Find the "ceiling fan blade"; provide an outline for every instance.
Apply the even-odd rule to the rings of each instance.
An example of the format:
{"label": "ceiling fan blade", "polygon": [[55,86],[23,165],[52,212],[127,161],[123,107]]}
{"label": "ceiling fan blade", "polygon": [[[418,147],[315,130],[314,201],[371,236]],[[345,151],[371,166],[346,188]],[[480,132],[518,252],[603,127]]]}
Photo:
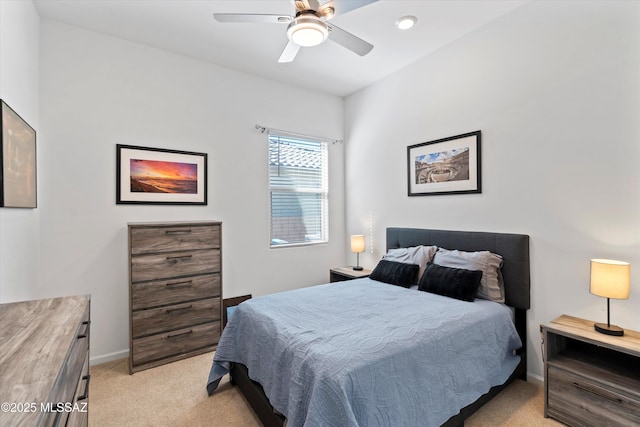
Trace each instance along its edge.
{"label": "ceiling fan blade", "polygon": [[368,54],[373,49],[373,45],[350,33],[332,24],[327,23],[329,30],[329,39],[337,43],[361,56]]}
{"label": "ceiling fan blade", "polygon": [[300,46],[289,40],[277,62],[281,63],[285,63],[292,62],[295,58],[297,54],[300,49]]}
{"label": "ceiling fan blade", "polygon": [[292,21],[293,17],[287,15],[265,14],[254,14],[232,13],[213,13],[215,20],[222,23],[288,23]]}
{"label": "ceiling fan blade", "polygon": [[335,15],[341,15],[351,11],[375,2],[379,0],[331,0],[320,7],[321,10],[327,7],[333,7],[335,11]]}

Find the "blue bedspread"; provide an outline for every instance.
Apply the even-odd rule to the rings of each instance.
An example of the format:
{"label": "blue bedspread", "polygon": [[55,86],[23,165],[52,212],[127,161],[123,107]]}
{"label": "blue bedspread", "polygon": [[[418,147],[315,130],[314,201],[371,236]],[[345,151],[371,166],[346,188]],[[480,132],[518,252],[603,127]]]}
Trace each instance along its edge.
{"label": "blue bedspread", "polygon": [[237,362],[248,366],[250,377],[261,384],[273,407],[287,417],[287,426],[439,426],[492,387],[505,382],[521,359],[513,353],[522,344],[513,324],[511,309],[501,304],[483,300],[470,303],[415,290],[406,289],[367,279],[349,281],[311,287],[255,298],[239,305],[221,336],[207,384],[209,394],[213,393],[223,375],[228,372],[229,362]]}

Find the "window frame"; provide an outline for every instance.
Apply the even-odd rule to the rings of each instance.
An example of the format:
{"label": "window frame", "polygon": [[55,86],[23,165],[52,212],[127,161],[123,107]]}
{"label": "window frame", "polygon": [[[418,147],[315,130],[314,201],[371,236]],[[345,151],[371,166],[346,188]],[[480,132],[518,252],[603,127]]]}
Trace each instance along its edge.
{"label": "window frame", "polygon": [[[297,134],[279,130],[269,130],[267,137],[268,141],[268,161],[267,165],[268,171],[268,191],[269,207],[268,211],[269,219],[269,245],[271,249],[286,248],[305,246],[323,245],[329,243],[329,148],[329,142],[327,139]],[[294,188],[284,186],[272,185],[272,172],[271,150],[272,138],[280,138],[292,141],[300,141],[306,143],[316,143],[320,145],[321,154],[323,161],[321,165],[321,171],[320,186],[313,188],[298,187]],[[310,194],[318,194],[320,198],[320,213],[317,219],[320,229],[320,238],[317,240],[286,243],[273,243],[275,238],[274,234],[273,193]],[[300,218],[304,218],[303,214]]]}

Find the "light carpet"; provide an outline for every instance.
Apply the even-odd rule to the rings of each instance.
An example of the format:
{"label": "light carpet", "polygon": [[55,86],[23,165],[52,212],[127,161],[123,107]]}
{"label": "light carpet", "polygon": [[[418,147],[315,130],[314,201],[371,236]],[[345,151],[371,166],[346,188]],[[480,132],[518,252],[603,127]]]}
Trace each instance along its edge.
{"label": "light carpet", "polygon": [[[239,391],[228,383],[228,376],[223,378],[217,391],[210,398],[206,392],[205,387],[214,353],[209,353],[128,375],[128,358],[91,367],[89,425],[93,427],[112,426],[189,426],[259,427],[261,424]],[[540,385],[517,380],[465,422],[466,427],[527,426],[561,426],[557,422],[543,417],[543,392]]]}

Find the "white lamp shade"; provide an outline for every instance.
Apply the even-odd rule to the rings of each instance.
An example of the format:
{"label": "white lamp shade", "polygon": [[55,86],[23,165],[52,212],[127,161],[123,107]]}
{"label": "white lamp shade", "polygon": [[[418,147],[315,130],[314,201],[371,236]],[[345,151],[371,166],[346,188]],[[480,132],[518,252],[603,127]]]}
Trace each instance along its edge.
{"label": "white lamp shade", "polygon": [[364,235],[352,235],[351,238],[351,252],[356,253],[361,253],[365,251],[365,242]]}
{"label": "white lamp shade", "polygon": [[630,284],[630,264],[626,262],[603,259],[591,259],[590,292],[595,295],[608,298],[619,299],[625,299],[629,298]]}

